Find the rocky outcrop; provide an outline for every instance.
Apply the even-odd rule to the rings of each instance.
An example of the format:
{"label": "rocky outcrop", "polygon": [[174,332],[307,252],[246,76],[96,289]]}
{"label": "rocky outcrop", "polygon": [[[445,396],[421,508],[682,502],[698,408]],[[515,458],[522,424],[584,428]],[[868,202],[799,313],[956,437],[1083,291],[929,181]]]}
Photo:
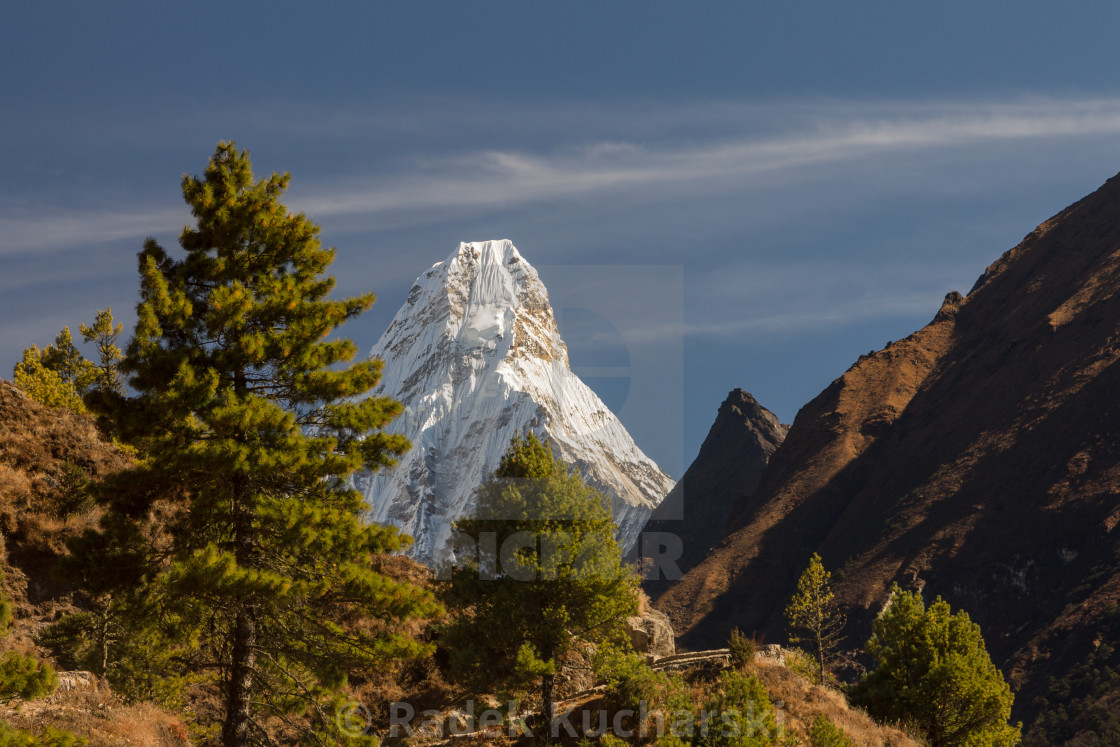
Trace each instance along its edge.
{"label": "rocky outcrop", "polygon": [[98,691],[98,681],[96,677],[91,671],[66,671],[57,673],[58,683],[56,690],[61,691],[81,690]]}
{"label": "rocky outcrop", "polygon": [[636,652],[656,657],[672,656],[675,652],[675,637],[672,625],[667,615],[655,609],[649,608],[639,615],[628,617],[626,621],[626,629],[633,647]]}

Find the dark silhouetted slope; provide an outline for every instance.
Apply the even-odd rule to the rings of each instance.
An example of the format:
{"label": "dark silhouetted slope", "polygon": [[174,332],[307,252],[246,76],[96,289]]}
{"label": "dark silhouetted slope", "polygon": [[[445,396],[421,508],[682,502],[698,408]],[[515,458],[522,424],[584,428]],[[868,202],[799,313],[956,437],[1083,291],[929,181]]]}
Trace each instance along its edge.
{"label": "dark silhouetted slope", "polygon": [[[784,438],[787,430],[775,415],[762,406],[748,393],[740,388],[730,392],[722,404],[697,457],[679,482],[653,513],[644,531],[671,533],[681,538],[683,553],[678,563],[682,571],[687,571],[702,561],[725,534],[727,522],[737,504],[754,493],[767,463]],[[666,581],[646,582],[646,591],[653,596],[667,588]]]}

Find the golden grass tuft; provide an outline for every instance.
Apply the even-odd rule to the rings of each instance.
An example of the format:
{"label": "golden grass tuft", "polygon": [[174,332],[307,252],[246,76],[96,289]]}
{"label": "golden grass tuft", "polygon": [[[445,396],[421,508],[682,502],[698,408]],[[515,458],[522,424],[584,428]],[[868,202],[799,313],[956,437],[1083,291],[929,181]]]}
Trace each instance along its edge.
{"label": "golden grass tuft", "polygon": [[844,731],[854,742],[862,747],[920,747],[920,743],[899,729],[878,724],[865,712],[849,705],[844,695],[835,689],[814,684],[784,665],[759,659],[749,669],[762,681],[775,705],[780,704],[785,726],[797,734],[807,745],[809,729],[817,716],[823,714]]}

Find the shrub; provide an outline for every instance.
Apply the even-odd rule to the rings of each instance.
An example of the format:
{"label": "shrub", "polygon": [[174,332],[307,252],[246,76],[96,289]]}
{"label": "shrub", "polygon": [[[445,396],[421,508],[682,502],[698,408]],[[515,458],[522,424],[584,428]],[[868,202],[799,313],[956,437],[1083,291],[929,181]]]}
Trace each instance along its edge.
{"label": "shrub", "polygon": [[609,645],[604,645],[597,650],[593,659],[593,666],[596,679],[606,686],[605,698],[612,707],[620,709],[624,708],[637,710],[644,701],[650,709],[663,702],[663,695],[668,685],[668,676],[649,667],[641,656],[632,652],[624,651]]}
{"label": "shrub", "polygon": [[781,737],[781,731],[777,724],[768,693],[760,680],[752,675],[729,670],[722,673],[720,679],[720,690],[705,703],[704,710],[715,715],[719,722],[710,724],[707,735],[700,734],[694,744],[706,747],[738,747],[742,745],[767,745],[776,743]]}
{"label": "shrub", "polygon": [[730,652],[731,665],[736,668],[740,669],[753,662],[756,653],[757,647],[755,640],[747,636],[737,628],[733,628],[730,634],[728,645]]}
{"label": "shrub", "polygon": [[856,747],[854,743],[841,728],[837,726],[825,714],[819,714],[812,724],[809,733],[811,747]]}
{"label": "shrub", "polygon": [[43,697],[52,693],[57,685],[57,676],[52,667],[33,658],[24,656],[12,651],[6,651],[0,659],[0,697],[7,698],[18,696],[26,700]]}
{"label": "shrub", "polygon": [[59,478],[55,493],[56,512],[59,518],[65,518],[72,515],[84,513],[94,508],[94,502],[88,488],[89,480],[85,470],[79,465],[70,461],[64,461],[61,467],[62,472]]}
{"label": "shrub", "polygon": [[44,727],[42,733],[38,736],[22,730],[15,729],[4,722],[0,720],[0,747],[79,747],[87,744],[87,739],[76,736],[69,732],[59,730],[49,726]]}

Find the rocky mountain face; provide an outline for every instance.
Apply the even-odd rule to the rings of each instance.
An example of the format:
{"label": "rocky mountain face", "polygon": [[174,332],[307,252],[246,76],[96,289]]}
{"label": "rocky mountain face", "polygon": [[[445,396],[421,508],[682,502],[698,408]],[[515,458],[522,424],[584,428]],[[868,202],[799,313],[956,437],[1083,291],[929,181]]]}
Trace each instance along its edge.
{"label": "rocky mountain face", "polygon": [[630,547],[652,511],[673,487],[674,481],[639,449],[617,418],[570,369],[566,347],[560,336],[546,290],[534,269],[508,240],[461,244],[450,256],[421,275],[371,355],[385,361],[382,382],[372,394],[392,396],[406,407],[391,429],[408,436],[413,446],[392,470],[359,476],[356,483],[368,500],[372,520],[395,524],[416,539],[410,553],[422,562],[433,563],[445,552],[452,522],[472,510],[475,490],[498,465],[514,434],[530,430],[547,441],[593,485],[609,495],[624,551]]}
{"label": "rocky mountain face", "polygon": [[[683,573],[701,562],[723,537],[734,507],[752,496],[772,455],[784,439],[788,428],[743,389],[731,391],[722,404],[696,458],[680,481],[653,513],[643,532],[668,532],[680,538],[683,553],[677,563]],[[668,580],[656,579],[644,582],[645,591],[652,596],[662,593],[672,583]]]}
{"label": "rocky mountain face", "polygon": [[[911,336],[861,359],[799,412],[784,443],[767,466],[758,489],[735,506],[727,534],[711,554],[657,600],[689,647],[722,644],[733,625],[777,641],[785,638],[782,611],[813,551],[837,574],[836,593],[849,612],[852,644],[862,644],[893,583],[923,590],[928,601],[939,594],[981,624],[990,652],[1017,689],[1016,717],[1031,719],[1081,697],[1120,702],[1120,685],[1100,692],[1101,672],[1118,663],[1112,645],[1120,630],[1120,431],[1120,176],[1040,226],[988,268],[966,297],[951,292],[932,322]],[[1031,733],[1035,743],[1058,743],[1068,738],[1040,719]]]}

